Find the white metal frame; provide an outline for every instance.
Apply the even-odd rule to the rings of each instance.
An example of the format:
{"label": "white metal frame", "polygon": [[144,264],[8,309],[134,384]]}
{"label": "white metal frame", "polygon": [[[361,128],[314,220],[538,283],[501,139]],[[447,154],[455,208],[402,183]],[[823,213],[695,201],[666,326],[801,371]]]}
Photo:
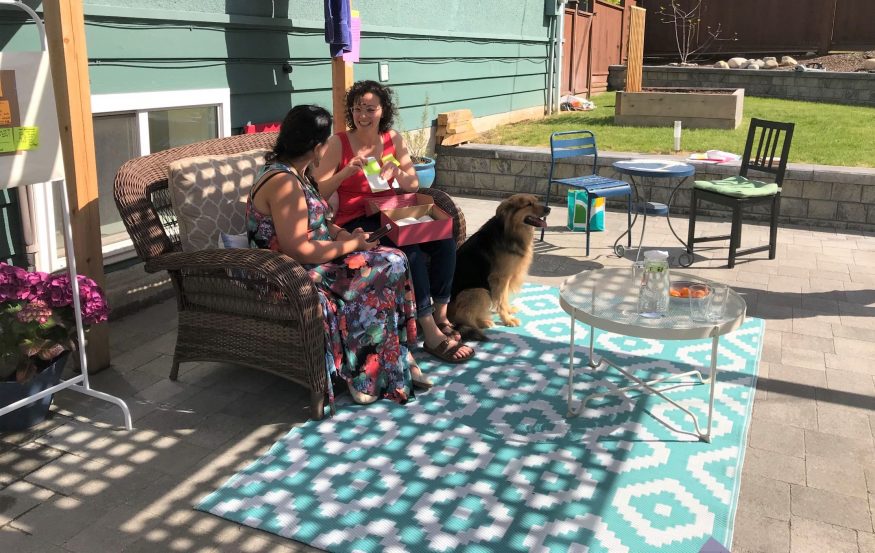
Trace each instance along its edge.
{"label": "white metal frame", "polygon": [[[570,348],[568,390],[568,407],[567,416],[579,416],[589,401],[599,398],[613,396],[626,397],[625,392],[633,390],[645,390],[660,397],[679,409],[691,418],[695,430],[695,434],[700,440],[710,443],[710,434],[712,421],[714,394],[718,371],[717,362],[718,357],[719,335],[713,335],[709,376],[705,378],[700,370],[692,370],[682,373],[669,375],[648,381],[643,380],[621,367],[603,358],[597,359],[594,352],[594,342],[595,328],[590,324],[589,357],[588,365],[594,372],[604,366],[615,369],[636,384],[601,393],[591,393],[582,399],[577,410],[573,409],[573,392],[575,337],[575,318],[571,315]],[[701,384],[709,384],[709,399],[706,430],[703,432],[699,426],[698,417],[692,412],[667,396],[663,392],[685,385],[692,385],[696,382],[672,382],[670,386],[660,389],[652,386],[670,379],[680,379],[695,375]],[[662,419],[663,424],[675,432],[690,434],[690,432],[678,428]]]}
{"label": "white metal frame", "polygon": [[[87,357],[85,351],[85,337],[82,317],[75,259],[74,254],[72,236],[72,229],[69,216],[69,205],[68,198],[66,194],[62,194],[62,210],[66,257],[71,282],[75,320],[77,329],[78,349],[81,370],[80,374],[42,391],[0,408],[0,416],[4,415],[62,390],[69,389],[115,404],[122,409],[124,417],[124,423],[127,430],[132,430],[132,423],[129,409],[124,401],[114,396],[91,389],[88,376]],[[46,52],[47,44],[43,24],[38,15],[26,5],[16,0],[0,0],[0,4],[15,6],[26,12],[35,22],[40,35],[42,50]],[[66,191],[66,181],[61,181],[63,184]]]}
{"label": "white metal frame", "polygon": [[[612,320],[595,313],[595,284],[591,290],[592,298],[590,305],[592,309],[582,309],[566,299],[565,294],[579,294],[583,273],[567,279],[560,290],[560,305],[570,316],[570,345],[567,401],[568,405],[567,417],[579,416],[590,400],[612,396],[627,397],[625,393],[632,390],[640,390],[659,396],[689,416],[693,422],[694,432],[680,429],[665,420],[659,419],[665,426],[676,432],[695,436],[702,441],[710,443],[715,387],[719,370],[718,363],[719,338],[741,326],[745,318],[746,308],[743,299],[731,290],[730,295],[738,308],[725,319],[715,323],[696,323],[686,320],[676,327],[653,328],[644,323]],[[708,376],[704,376],[701,370],[696,369],[647,381],[641,379],[622,367],[603,358],[597,358],[594,347],[595,327],[625,335],[649,338],[676,340],[710,338],[712,343]],[[578,320],[590,327],[588,367],[594,371],[604,368],[613,368],[635,384],[608,391],[592,393],[583,398],[575,411],[574,407],[575,327]],[[698,384],[709,384],[709,400],[706,426],[703,431],[695,414],[663,393],[678,387]],[[692,275],[672,272],[685,279],[710,283],[710,281]],[[602,269],[588,273],[620,272],[625,269]],[[665,383],[666,387],[657,388],[653,385]],[[695,375],[695,380],[682,380]]]}

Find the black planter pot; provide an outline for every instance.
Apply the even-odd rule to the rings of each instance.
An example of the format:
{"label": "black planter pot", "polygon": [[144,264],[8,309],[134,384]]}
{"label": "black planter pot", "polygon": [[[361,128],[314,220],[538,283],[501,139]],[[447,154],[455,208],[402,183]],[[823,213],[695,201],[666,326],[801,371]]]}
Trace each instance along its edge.
{"label": "black planter pot", "polygon": [[[59,383],[65,364],[71,352],[66,351],[52,361],[31,380],[23,384],[15,382],[0,382],[0,407],[4,407],[16,401],[35,394]],[[48,414],[53,396],[46,396],[40,400],[6,414],[0,417],[0,432],[20,431],[28,428],[44,420]]]}

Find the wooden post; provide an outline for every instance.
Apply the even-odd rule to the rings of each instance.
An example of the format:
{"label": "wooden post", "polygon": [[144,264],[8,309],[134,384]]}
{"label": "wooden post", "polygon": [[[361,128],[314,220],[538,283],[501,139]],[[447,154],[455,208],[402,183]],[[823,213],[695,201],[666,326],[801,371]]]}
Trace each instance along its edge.
{"label": "wooden post", "polygon": [[[77,271],[92,278],[101,286],[105,286],[98,205],[98,190],[84,22],[84,14],[81,0],[44,0],[43,5],[48,46],[63,156]],[[98,372],[110,365],[108,324],[94,326],[89,332],[87,348],[89,372]]]}
{"label": "wooden post", "polygon": [[644,33],[646,10],[638,7],[631,7],[631,13],[628,46],[627,68],[625,90],[627,92],[640,92],[642,87],[643,59]]}
{"label": "wooden post", "polygon": [[594,46],[593,42],[595,18],[595,12],[593,11],[589,18],[587,64],[586,87],[587,90],[586,95],[587,100],[592,98],[592,55]]}
{"label": "wooden post", "polygon": [[822,19],[823,23],[822,34],[817,54],[821,55],[827,55],[832,45],[832,37],[835,26],[835,17],[838,0],[828,0],[822,3],[824,12]]}
{"label": "wooden post", "polygon": [[353,64],[345,61],[340,57],[334,57],[332,60],[332,105],[334,121],[334,133],[346,130],[345,103],[346,92],[353,85]]}
{"label": "wooden post", "polygon": [[[354,81],[353,72],[353,64],[345,61],[340,57],[332,57],[332,104],[334,123],[333,129],[335,133],[346,131],[345,102],[346,93],[352,85]],[[350,8],[350,13],[352,16],[352,0],[349,0]]]}

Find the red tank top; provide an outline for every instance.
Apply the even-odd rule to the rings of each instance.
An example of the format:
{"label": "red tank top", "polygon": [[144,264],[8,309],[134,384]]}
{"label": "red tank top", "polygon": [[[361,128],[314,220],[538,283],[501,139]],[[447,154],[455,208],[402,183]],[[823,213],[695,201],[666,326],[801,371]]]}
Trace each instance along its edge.
{"label": "red tank top", "polygon": [[[347,222],[365,215],[365,207],[370,198],[396,195],[394,190],[372,192],[363,171],[359,171],[342,181],[337,191],[338,197],[338,206],[335,216],[335,224],[342,226]],[[354,156],[347,132],[338,133],[342,146],[342,153],[340,162],[337,168],[337,172],[345,167]],[[395,155],[395,148],[389,132],[382,134],[383,149],[382,157],[390,154]]]}

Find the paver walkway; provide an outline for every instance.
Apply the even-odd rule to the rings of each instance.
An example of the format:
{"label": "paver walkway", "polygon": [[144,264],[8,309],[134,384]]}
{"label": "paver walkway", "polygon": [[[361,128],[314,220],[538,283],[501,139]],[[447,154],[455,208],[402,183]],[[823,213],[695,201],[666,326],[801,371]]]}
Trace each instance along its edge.
{"label": "paver walkway", "polygon": [[[113,367],[92,377],[93,387],[125,398],[133,413],[135,431],[119,431],[120,411],[106,403],[70,392],[57,394],[55,417],[29,433],[0,436],[0,551],[17,553],[207,551],[278,552],[311,550],[293,542],[192,510],[191,505],[253,459],[307,415],[308,396],[301,388],[271,375],[217,363],[182,364],[179,382],[168,380],[176,323],[174,301],[167,301],[110,323]],[[875,506],[875,381],[875,237],[808,229],[781,229],[777,260],[740,261],[734,270],[725,269],[725,260],[698,261],[689,271],[727,282],[746,296],[750,314],[767,319],[765,343],[746,458],[733,552],[875,552],[872,511]],[[583,258],[583,236],[553,226],[537,249],[529,281],[558,285],[569,276],[586,269],[629,264],[611,255],[610,245],[624,225],[623,214],[608,212],[608,232],[595,234],[592,256]],[[494,213],[497,201],[460,197],[471,232]],[[650,219],[644,246],[679,249],[664,220]],[[744,243],[766,242],[766,227],[745,227]],[[702,251],[704,258],[724,256],[726,247]],[[555,226],[565,221],[563,208],[550,218]],[[677,218],[674,227],[685,236],[686,220]]]}

